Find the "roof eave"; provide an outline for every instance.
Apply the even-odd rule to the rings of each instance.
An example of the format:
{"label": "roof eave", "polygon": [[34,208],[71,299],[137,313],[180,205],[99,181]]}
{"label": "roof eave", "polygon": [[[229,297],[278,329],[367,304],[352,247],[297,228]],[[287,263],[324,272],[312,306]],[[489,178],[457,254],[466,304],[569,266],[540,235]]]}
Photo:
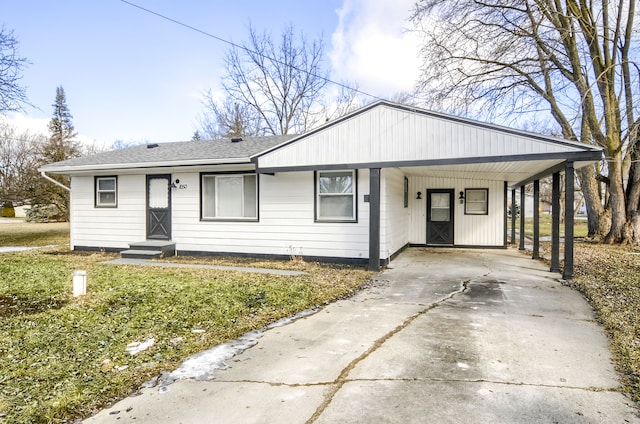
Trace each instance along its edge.
{"label": "roof eave", "polygon": [[60,174],[71,174],[92,171],[120,170],[129,169],[152,168],[178,167],[185,166],[211,165],[252,164],[250,158],[246,157],[240,158],[201,159],[193,160],[184,160],[164,161],[150,162],[128,163],[85,165],[49,166],[46,165],[38,169],[39,171]]}

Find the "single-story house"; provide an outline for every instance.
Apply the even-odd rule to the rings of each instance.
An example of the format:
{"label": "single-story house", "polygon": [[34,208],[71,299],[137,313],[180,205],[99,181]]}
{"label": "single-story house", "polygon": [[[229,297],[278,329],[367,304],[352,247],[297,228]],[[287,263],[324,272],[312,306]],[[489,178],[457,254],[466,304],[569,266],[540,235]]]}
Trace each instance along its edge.
{"label": "single-story house", "polygon": [[602,159],[602,149],[589,145],[470,120],[386,101],[379,101],[301,135],[148,144],[50,164],[40,168],[42,173],[71,175],[71,249],[78,250],[94,249],[125,250],[133,243],[154,240],[166,241],[182,254],[224,254],[285,257],[294,255],[313,259],[363,262],[377,270],[408,245],[498,248],[507,248],[507,197],[518,189],[549,175],[564,172],[573,179],[573,169]]}

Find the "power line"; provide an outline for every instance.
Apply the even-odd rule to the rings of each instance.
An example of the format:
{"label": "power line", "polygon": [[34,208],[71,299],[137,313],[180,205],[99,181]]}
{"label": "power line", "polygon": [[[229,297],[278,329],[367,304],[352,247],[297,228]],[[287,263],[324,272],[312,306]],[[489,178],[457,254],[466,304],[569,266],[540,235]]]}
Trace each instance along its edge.
{"label": "power line", "polygon": [[336,85],[340,87],[372,98],[376,100],[384,100],[382,98],[327,78],[310,72],[292,65],[283,62],[277,59],[252,50],[246,47],[210,33],[190,25],[167,16],[141,6],[126,0],[120,0],[121,2],[150,14],[178,25],[216,40],[252,54],[258,55],[280,65],[289,67],[299,72],[305,73],[315,78],[321,79],[328,83]]}

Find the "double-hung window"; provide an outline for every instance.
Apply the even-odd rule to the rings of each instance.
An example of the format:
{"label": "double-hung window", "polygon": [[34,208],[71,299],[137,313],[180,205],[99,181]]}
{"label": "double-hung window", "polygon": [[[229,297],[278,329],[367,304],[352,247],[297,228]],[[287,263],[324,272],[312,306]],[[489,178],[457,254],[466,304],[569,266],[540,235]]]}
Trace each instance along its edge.
{"label": "double-hung window", "polygon": [[316,221],[340,221],[355,222],[357,218],[356,170],[347,170],[345,171],[318,171],[315,176],[316,192]]}
{"label": "double-hung window", "polygon": [[117,177],[113,176],[107,177],[95,177],[95,207],[117,207]]}
{"label": "double-hung window", "polygon": [[202,174],[201,179],[201,219],[206,220],[258,220],[258,179],[256,174]]}
{"label": "double-hung window", "polygon": [[480,189],[469,189],[469,188],[465,190],[465,214],[470,215],[488,215],[488,189],[484,188]]}

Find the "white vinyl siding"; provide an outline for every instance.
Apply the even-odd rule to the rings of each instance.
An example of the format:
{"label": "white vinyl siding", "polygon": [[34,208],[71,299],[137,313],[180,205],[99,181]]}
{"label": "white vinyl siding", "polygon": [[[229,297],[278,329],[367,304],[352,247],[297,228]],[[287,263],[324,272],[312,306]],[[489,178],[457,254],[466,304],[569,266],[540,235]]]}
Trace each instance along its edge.
{"label": "white vinyl siding", "polygon": [[[173,210],[172,237],[178,251],[195,251],[202,252],[279,255],[296,255],[366,259],[368,253],[369,204],[364,202],[362,194],[357,195],[358,222],[314,222],[314,172],[302,172],[278,173],[274,175],[260,175],[259,202],[260,221],[201,221],[199,211],[199,173],[186,173],[172,174],[176,178],[189,189],[172,191]],[[360,170],[357,175],[359,193],[368,193],[368,170]]]}
{"label": "white vinyl siding", "polygon": [[[498,181],[475,179],[456,179],[420,176],[409,176],[409,208],[410,212],[409,235],[409,242],[413,244],[426,244],[426,212],[427,202],[426,197],[427,189],[454,189],[454,245],[465,246],[478,246],[495,247],[504,245],[504,182]],[[459,198],[460,191],[464,192],[468,188],[479,188],[488,189],[488,215],[471,215],[465,214],[465,205],[460,203]],[[422,192],[422,199],[415,199],[418,191]]]}
{"label": "white vinyl siding", "polygon": [[[393,168],[381,169],[381,199],[380,230],[380,257],[386,260],[409,242],[408,236],[409,222],[409,208],[404,208],[404,173],[400,170]],[[407,200],[409,203],[411,194],[409,191]]]}
{"label": "white vinyl siding", "polygon": [[76,246],[82,247],[123,249],[128,247],[128,243],[146,240],[146,210],[145,175],[119,175],[118,180],[118,208],[96,208],[94,198],[95,182],[93,176],[74,176],[71,180],[71,198],[70,209],[71,219],[70,228],[72,249]]}
{"label": "white vinyl siding", "polygon": [[226,175],[222,174],[218,175],[212,175],[206,174],[202,176],[201,191],[202,219],[252,219],[254,220],[258,218],[257,193],[257,178],[256,174]]}
{"label": "white vinyl siding", "polygon": [[[337,163],[364,164],[368,163],[465,158],[475,158],[491,156],[526,155],[584,150],[579,145],[561,144],[515,131],[508,131],[495,127],[439,115],[414,112],[383,105],[355,115],[337,124],[328,126],[281,149],[277,149],[258,158],[259,166],[265,168],[300,166],[330,165]],[[522,162],[522,168],[528,165]]]}

